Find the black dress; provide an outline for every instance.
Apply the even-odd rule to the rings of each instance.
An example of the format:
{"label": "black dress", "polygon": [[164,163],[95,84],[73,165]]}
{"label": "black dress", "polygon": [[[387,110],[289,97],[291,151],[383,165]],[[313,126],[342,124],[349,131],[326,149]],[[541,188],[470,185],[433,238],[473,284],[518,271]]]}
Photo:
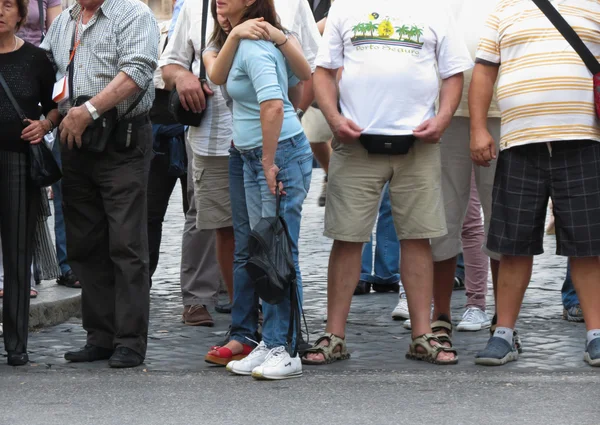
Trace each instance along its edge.
{"label": "black dress", "polygon": [[[3,318],[5,350],[10,354],[26,353],[27,346],[31,269],[34,235],[40,202],[40,189],[32,185],[28,177],[28,144],[21,139],[22,125],[18,115],[4,91],[0,87],[0,232],[2,243],[4,274]],[[29,119],[36,120],[56,107],[51,98],[55,77],[53,68],[44,51],[26,42],[21,48],[13,52],[0,54],[0,71],[21,108]]]}

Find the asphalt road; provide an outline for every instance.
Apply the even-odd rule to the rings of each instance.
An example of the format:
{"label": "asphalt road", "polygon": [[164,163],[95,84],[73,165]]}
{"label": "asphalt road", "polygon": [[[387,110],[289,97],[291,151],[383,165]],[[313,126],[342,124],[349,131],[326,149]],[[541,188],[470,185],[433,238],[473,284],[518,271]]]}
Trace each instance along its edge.
{"label": "asphalt road", "polygon": [[204,424],[370,424],[471,424],[475,425],[514,424],[543,425],[572,423],[582,425],[596,425],[600,422],[599,387],[600,379],[597,374],[581,373],[542,374],[538,373],[509,373],[498,370],[467,373],[435,369],[419,373],[391,372],[387,371],[327,372],[311,371],[300,379],[277,382],[258,382],[249,378],[224,375],[221,371],[209,370],[198,373],[156,373],[137,370],[120,372],[106,370],[33,373],[14,371],[0,375],[0,423],[4,425],[139,424],[149,425]]}

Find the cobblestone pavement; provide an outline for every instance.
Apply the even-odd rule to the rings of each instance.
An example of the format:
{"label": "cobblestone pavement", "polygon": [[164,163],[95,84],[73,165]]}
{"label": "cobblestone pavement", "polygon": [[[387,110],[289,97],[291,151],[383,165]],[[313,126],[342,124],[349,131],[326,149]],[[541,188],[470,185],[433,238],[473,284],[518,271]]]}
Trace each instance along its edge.
{"label": "cobblestone pavement", "polygon": [[[152,297],[148,355],[144,369],[155,371],[186,372],[213,370],[202,360],[208,348],[221,340],[230,322],[230,316],[215,313],[216,326],[212,328],[188,327],[181,323],[181,301],[179,285],[180,242],[183,220],[180,210],[180,192],[176,188],[165,224],[160,264],[155,276]],[[554,255],[555,242],[553,237],[547,237],[545,244],[546,253],[536,259],[531,286],[527,294],[518,327],[523,337],[525,351],[518,362],[506,366],[504,371],[521,372],[577,372],[592,374],[598,372],[586,366],[582,361],[585,335],[585,325],[568,323],[561,319],[560,288],[566,272],[566,260]],[[439,367],[408,361],[403,357],[410,341],[410,333],[391,319],[391,312],[397,301],[397,294],[372,294],[354,298],[348,325],[347,338],[352,356],[351,360],[327,366],[306,368],[309,373],[330,372],[346,370],[416,370]],[[305,308],[312,341],[325,327],[326,301],[326,276],[328,256],[331,244],[322,234],[324,209],[316,206],[322,179],[322,171],[315,170],[312,189],[306,202],[301,234],[301,268],[303,272]],[[82,364],[73,365],[65,362],[62,357],[66,350],[85,345],[85,335],[77,318],[66,323],[31,333],[29,347],[32,366],[24,369],[32,372],[47,369],[70,371],[107,368],[106,363]],[[473,333],[456,333],[454,340],[459,353],[459,364],[451,367],[464,372],[478,368],[472,363],[475,352],[483,347],[488,337],[487,331]],[[453,311],[455,321],[461,317],[464,307],[465,297],[464,292],[454,292]],[[6,367],[3,361],[0,367],[0,375]],[[488,296],[488,305],[493,308],[492,298]]]}

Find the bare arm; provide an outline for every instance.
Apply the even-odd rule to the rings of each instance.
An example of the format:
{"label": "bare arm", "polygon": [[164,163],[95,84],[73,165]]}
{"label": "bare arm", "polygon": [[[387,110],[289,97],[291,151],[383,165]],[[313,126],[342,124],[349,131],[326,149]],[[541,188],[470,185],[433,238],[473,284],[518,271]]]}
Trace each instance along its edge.
{"label": "bare arm", "polygon": [[461,99],[464,81],[464,77],[463,73],[458,73],[442,81],[440,96],[439,110],[436,116],[424,122],[413,131],[414,136],[420,140],[427,143],[438,143],[443,134],[450,124],[453,116],[457,109]]}
{"label": "bare arm", "polygon": [[337,108],[338,98],[338,92],[336,78],[338,69],[328,69],[317,67],[313,78],[315,90],[315,96],[318,104],[334,134],[337,140],[343,143],[351,143],[360,137],[362,130],[357,124],[341,115]]}
{"label": "bare arm", "polygon": [[471,125],[471,157],[474,163],[480,166],[489,167],[491,161],[497,157],[495,142],[489,132],[487,126],[488,112],[493,98],[494,88],[498,75],[498,66],[491,64],[489,65],[478,63],[475,66],[471,83],[469,90],[469,109]]}
{"label": "bare arm", "polygon": [[305,113],[312,104],[315,99],[313,88],[314,85],[313,78],[303,83],[303,88],[302,97],[299,103],[295,108],[300,109]]}
{"label": "bare arm", "polygon": [[260,117],[263,139],[263,147],[262,164],[267,182],[272,193],[275,194],[275,189],[277,184],[276,180],[279,169],[275,162],[275,156],[283,122],[284,114],[283,101],[279,100],[268,100],[260,104]]}
{"label": "bare arm", "polygon": [[289,87],[288,92],[288,96],[290,101],[295,109],[298,109],[300,104],[302,101],[303,95],[305,91],[304,88],[305,83],[302,82],[293,87]]}
{"label": "bare arm", "polygon": [[[90,103],[95,107],[99,115],[113,108],[123,101],[137,93],[140,89],[133,79],[123,72],[119,72],[115,78],[97,95],[90,99]],[[66,142],[71,149],[74,143],[81,147],[81,137],[86,128],[93,122],[93,118],[85,105],[71,108],[63,120],[59,128],[62,142]]]}
{"label": "bare arm", "polygon": [[487,129],[487,124],[488,112],[493,98],[494,86],[498,76],[499,68],[494,65],[485,65],[478,62],[474,67],[471,84],[469,88],[469,96],[468,103],[472,130],[483,129]]}
{"label": "bare arm", "polygon": [[62,6],[58,5],[60,6],[56,6],[48,8],[46,12],[46,29],[48,30],[55,19],[61,14],[62,10]]}
{"label": "bare arm", "polygon": [[288,62],[293,73],[302,81],[307,81],[311,79],[312,73],[310,66],[305,58],[301,45],[295,37],[290,36],[287,42],[284,34],[280,30],[276,30],[270,34],[274,43],[281,46],[279,48]]}

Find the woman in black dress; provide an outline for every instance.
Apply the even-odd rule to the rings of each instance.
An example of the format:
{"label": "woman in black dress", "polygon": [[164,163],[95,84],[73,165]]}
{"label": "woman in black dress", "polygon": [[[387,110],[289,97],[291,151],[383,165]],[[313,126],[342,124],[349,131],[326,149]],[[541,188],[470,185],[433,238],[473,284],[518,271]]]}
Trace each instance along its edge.
{"label": "woman in black dress", "polygon": [[[53,68],[44,51],[20,39],[15,35],[27,16],[28,0],[1,0],[0,5],[0,72],[17,102],[28,118],[25,128],[3,88],[0,88],[0,231],[4,263],[4,290],[3,305],[4,343],[9,365],[25,365],[28,361],[27,346],[31,269],[34,235],[41,194],[39,187],[35,187],[28,178],[29,157],[28,143],[42,143],[45,135],[58,125],[60,117],[52,98],[52,92],[55,79]],[[38,120],[42,112],[47,119]]]}

